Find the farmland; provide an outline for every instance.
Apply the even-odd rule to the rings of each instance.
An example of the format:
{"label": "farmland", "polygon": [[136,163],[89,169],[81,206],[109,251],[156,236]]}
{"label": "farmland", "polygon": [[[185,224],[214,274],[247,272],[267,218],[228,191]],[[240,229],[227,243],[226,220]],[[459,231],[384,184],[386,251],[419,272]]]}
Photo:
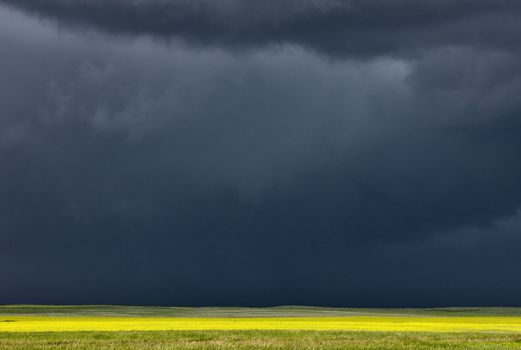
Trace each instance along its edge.
{"label": "farmland", "polygon": [[305,348],[346,349],[521,349],[521,308],[456,308],[434,309],[344,309],[301,307],[250,308],[180,308],[158,307],[90,306],[63,307],[22,306],[0,306],[0,349],[131,349],[136,348],[159,349],[222,349],[226,348],[243,349],[300,349]]}

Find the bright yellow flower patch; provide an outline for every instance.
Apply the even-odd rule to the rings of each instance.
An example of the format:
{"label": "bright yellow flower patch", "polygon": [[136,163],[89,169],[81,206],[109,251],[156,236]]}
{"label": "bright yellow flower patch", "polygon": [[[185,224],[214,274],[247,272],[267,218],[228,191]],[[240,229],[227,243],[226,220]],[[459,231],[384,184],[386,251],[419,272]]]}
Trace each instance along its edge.
{"label": "bright yellow flower patch", "polygon": [[293,330],[370,331],[433,332],[521,332],[521,317],[407,317],[374,317],[368,316],[346,317],[250,318],[178,318],[132,317],[80,317],[44,316],[0,316],[0,332],[56,332],[79,331],[152,331],[175,330]]}

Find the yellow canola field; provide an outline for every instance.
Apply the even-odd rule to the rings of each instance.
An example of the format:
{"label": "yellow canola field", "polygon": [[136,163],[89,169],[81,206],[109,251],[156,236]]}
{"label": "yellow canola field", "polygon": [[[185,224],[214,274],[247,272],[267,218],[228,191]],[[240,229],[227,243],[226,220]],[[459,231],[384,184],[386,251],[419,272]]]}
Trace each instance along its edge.
{"label": "yellow canola field", "polygon": [[414,332],[521,332],[521,317],[418,317],[414,316],[390,317],[359,316],[353,317],[305,317],[291,318],[287,317],[275,318],[176,318],[142,317],[96,317],[28,316],[0,316],[0,332],[61,332],[84,331],[155,331],[178,330],[293,330],[348,331]]}

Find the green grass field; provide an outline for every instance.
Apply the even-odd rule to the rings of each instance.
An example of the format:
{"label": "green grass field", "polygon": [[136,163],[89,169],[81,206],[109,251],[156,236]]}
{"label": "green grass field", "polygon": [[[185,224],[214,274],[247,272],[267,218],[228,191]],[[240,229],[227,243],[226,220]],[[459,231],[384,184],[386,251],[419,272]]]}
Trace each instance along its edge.
{"label": "green grass field", "polygon": [[90,306],[0,306],[0,349],[231,349],[521,349],[521,308],[455,308],[433,309],[344,309],[301,307],[248,308],[178,308],[156,307]]}

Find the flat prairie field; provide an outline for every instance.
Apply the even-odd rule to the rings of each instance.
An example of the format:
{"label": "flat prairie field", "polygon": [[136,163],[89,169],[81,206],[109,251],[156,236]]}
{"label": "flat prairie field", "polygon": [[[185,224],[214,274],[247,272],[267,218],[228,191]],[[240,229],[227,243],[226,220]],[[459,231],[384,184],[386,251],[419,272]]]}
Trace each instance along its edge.
{"label": "flat prairie field", "polygon": [[452,308],[430,309],[354,309],[295,307],[253,308],[191,308],[100,306],[0,306],[0,349],[337,349],[521,349],[521,308]]}

